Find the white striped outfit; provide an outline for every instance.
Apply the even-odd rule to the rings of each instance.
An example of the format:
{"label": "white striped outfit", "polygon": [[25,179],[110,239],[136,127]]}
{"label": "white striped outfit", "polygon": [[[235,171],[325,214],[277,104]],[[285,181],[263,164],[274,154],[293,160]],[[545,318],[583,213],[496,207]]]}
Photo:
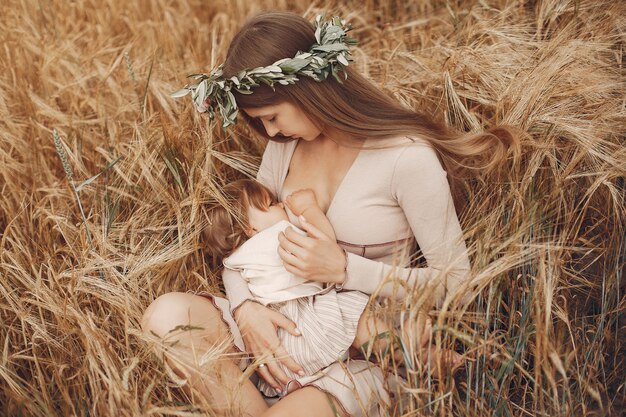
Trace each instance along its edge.
{"label": "white striped outfit", "polygon": [[[239,271],[246,281],[255,300],[276,310],[295,323],[303,336],[294,336],[281,328],[277,331],[282,345],[295,361],[301,365],[306,375],[302,378],[282,365],[285,373],[300,385],[321,370],[336,361],[346,359],[348,350],[354,340],[359,319],[369,300],[369,296],[357,291],[337,292],[333,285],[324,288],[322,284],[302,279],[293,275],[286,270],[278,253],[278,234],[291,226],[300,234],[306,233],[289,222],[284,220],[253,236],[224,261],[224,266],[229,269]],[[291,388],[291,381],[283,392],[276,391],[264,379],[259,379],[257,386],[262,393],[269,397],[286,395]]]}

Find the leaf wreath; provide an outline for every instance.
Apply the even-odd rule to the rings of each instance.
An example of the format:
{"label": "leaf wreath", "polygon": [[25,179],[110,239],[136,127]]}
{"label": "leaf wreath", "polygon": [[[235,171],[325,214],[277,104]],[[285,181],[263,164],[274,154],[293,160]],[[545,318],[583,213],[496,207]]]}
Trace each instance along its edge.
{"label": "leaf wreath", "polygon": [[199,112],[208,114],[212,121],[218,112],[223,121],[222,126],[224,130],[236,122],[239,109],[232,91],[236,91],[242,94],[253,94],[252,88],[265,84],[274,89],[274,84],[286,85],[293,84],[298,80],[297,75],[301,74],[310,77],[319,82],[324,81],[331,75],[339,82],[343,83],[340,74],[347,80],[347,73],[344,69],[351,63],[349,46],[358,44],[356,40],[347,36],[347,32],[352,29],[351,25],[335,16],[330,21],[324,21],[322,14],[315,17],[315,35],[316,43],[306,52],[299,51],[293,58],[287,58],[279,60],[268,66],[242,70],[238,74],[228,78],[223,77],[223,64],[212,70],[210,74],[191,74],[187,78],[194,78],[194,82],[171,94],[172,98],[181,98],[192,92],[191,98]]}

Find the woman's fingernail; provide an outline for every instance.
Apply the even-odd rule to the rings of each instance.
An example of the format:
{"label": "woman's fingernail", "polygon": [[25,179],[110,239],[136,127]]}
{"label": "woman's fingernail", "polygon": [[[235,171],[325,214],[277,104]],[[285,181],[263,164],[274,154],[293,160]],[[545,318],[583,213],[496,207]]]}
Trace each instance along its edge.
{"label": "woman's fingernail", "polygon": [[294,327],[294,333],[300,336],[302,335],[301,331],[296,327],[295,329]]}
{"label": "woman's fingernail", "polygon": [[305,376],[305,372],[302,370],[301,369],[298,373],[298,374],[300,377],[304,377]]}
{"label": "woman's fingernail", "polygon": [[302,223],[303,222],[307,222],[307,221],[302,214],[301,216],[300,214],[299,219]]}

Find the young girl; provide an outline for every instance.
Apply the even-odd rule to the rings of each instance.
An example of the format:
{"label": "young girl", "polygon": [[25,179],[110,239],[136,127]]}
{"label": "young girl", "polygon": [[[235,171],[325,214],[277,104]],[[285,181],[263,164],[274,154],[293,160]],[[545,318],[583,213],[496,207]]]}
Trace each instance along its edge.
{"label": "young girl", "polygon": [[[282,392],[276,390],[261,378],[257,387],[268,397],[283,396],[315,377],[316,373],[335,361],[347,358],[349,348],[358,349],[371,340],[378,356],[388,347],[388,339],[382,338],[374,342],[371,336],[390,331],[385,323],[363,313],[370,297],[358,291],[338,291],[335,285],[325,285],[297,277],[286,270],[278,253],[278,234],[291,227],[303,236],[307,233],[290,223],[283,203],[277,201],[268,189],[254,180],[244,179],[227,184],[222,191],[232,206],[229,210],[221,205],[208,210],[208,225],[203,232],[203,241],[206,252],[214,258],[223,259],[224,268],[239,271],[247,282],[255,301],[272,306],[297,324],[302,336],[297,337],[279,329],[279,337],[286,350],[304,368],[304,373],[297,375],[285,367],[284,371],[291,379]],[[287,197],[285,202],[288,208],[303,222],[309,222],[335,241],[334,230],[319,206],[312,190],[298,190]],[[419,342],[423,345],[428,342],[429,324]]]}

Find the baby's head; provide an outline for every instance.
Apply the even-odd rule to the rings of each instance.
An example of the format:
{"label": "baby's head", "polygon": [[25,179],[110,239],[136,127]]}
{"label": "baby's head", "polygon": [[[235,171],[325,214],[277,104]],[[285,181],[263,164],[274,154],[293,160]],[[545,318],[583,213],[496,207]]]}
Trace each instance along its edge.
{"label": "baby's head", "polygon": [[229,255],[250,237],[260,231],[272,226],[282,220],[288,220],[287,214],[282,203],[279,203],[269,190],[257,181],[249,179],[242,179],[230,183],[223,188],[222,192],[226,201],[226,207],[220,204],[210,208],[207,212],[208,225],[204,229],[202,233],[202,242],[206,252],[214,258],[220,259]]}

